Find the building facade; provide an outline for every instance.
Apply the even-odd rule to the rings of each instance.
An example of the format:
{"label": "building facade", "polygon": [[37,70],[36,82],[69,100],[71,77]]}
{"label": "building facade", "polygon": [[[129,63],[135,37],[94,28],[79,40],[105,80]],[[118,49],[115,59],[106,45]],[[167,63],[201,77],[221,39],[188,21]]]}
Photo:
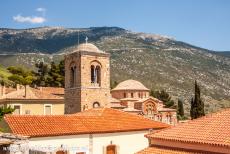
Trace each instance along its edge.
{"label": "building facade", "polygon": [[153,120],[160,121],[168,124],[175,125],[177,122],[176,111],[175,109],[165,108],[162,101],[159,100],[150,96],[149,94],[150,90],[143,85],[143,84],[138,81],[134,80],[127,80],[120,83],[113,89],[111,91],[112,98],[111,105],[112,108],[119,108],[123,110],[124,111],[136,114],[142,115]]}
{"label": "building facade", "polygon": [[74,52],[69,54],[65,56],[65,113],[68,114],[84,111],[84,110],[97,107],[108,107],[110,102],[109,103],[110,93],[110,55],[100,50],[94,45],[89,43],[85,43],[78,46]]}
{"label": "building facade", "polygon": [[25,86],[17,85],[16,88],[12,88],[3,86],[0,86],[0,106],[2,107],[6,107],[10,106],[16,110],[12,113],[14,114],[19,115],[57,115],[64,114],[64,89],[62,88],[42,87],[34,88],[27,86]]}
{"label": "building facade", "polygon": [[80,112],[89,109],[99,107],[109,107],[122,110],[128,112],[136,114],[143,115],[148,118],[170,124],[175,125],[177,121],[176,118],[176,110],[167,108],[164,108],[163,103],[157,99],[149,96],[150,90],[138,81],[132,80],[127,80],[122,82],[117,85],[114,89],[110,90],[110,55],[100,50],[94,45],[90,43],[86,43],[78,46],[75,51],[65,56],[65,113],[70,114]]}

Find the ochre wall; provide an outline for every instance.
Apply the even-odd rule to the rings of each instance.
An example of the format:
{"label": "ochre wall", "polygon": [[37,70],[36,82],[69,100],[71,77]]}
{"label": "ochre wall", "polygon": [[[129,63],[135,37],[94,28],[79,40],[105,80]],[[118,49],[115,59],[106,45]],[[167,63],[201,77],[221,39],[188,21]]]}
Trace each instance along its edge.
{"label": "ochre wall", "polygon": [[54,100],[56,101],[50,100],[31,100],[9,100],[1,102],[1,104],[3,104],[7,106],[19,105],[21,106],[21,114],[24,115],[26,114],[26,110],[30,110],[30,115],[44,115],[44,105],[46,104],[50,104],[52,107],[52,114],[55,115],[60,115],[64,114],[64,101],[62,100]]}

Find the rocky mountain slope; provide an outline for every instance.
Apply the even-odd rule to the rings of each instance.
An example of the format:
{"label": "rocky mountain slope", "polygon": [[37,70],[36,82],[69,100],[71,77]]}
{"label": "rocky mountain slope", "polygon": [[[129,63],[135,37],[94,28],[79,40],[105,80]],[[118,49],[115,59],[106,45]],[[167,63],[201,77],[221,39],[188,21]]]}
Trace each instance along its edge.
{"label": "rocky mountain slope", "polygon": [[148,88],[159,89],[165,89],[173,95],[176,100],[179,96],[186,100],[186,110],[188,111],[188,104],[193,94],[193,88],[194,80],[198,80],[201,86],[203,97],[207,111],[214,111],[220,108],[230,106],[230,58],[227,53],[221,54],[187,44],[166,36],[152,34],[138,33],[131,32],[121,28],[115,27],[99,27],[79,29],[68,29],[57,27],[41,27],[43,28],[25,29],[20,30],[10,29],[0,29],[0,64],[4,66],[15,65],[21,65],[29,67],[34,67],[35,62],[42,61],[48,62],[53,60],[58,61],[63,58],[64,54],[74,50],[78,43],[78,37],[81,44],[87,35],[89,42],[93,43],[101,49],[107,52],[111,53],[111,77],[112,81],[120,81],[131,78],[139,80],[145,84]]}

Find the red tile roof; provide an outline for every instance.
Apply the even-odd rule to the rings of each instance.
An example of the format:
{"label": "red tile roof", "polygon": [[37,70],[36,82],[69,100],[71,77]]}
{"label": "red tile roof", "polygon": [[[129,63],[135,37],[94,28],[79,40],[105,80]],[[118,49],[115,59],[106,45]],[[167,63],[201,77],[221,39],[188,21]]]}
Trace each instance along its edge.
{"label": "red tile roof", "polygon": [[148,138],[166,140],[183,142],[192,143],[205,144],[209,144],[217,146],[225,146],[230,147],[230,109],[226,109],[226,110],[212,114],[206,116],[198,119],[192,120],[187,123],[180,124],[175,127],[170,128],[162,131],[158,131],[158,132],[146,135]]}
{"label": "red tile roof", "polygon": [[42,115],[44,116],[30,115],[8,115],[4,117],[5,120],[8,124],[12,132],[16,134],[24,135],[33,137],[46,136],[50,136],[73,135],[79,134],[98,133],[111,133],[116,132],[135,131],[153,129],[159,129],[169,127],[169,125],[159,122],[150,120],[138,115],[133,115],[122,111],[109,108],[99,108],[95,109],[92,109],[82,112],[76,114],[66,115],[52,115],[48,116]]}
{"label": "red tile roof", "polygon": [[46,93],[57,95],[64,95],[64,88],[56,87],[39,87],[40,90]]}
{"label": "red tile roof", "polygon": [[63,97],[53,94],[52,95],[52,91],[56,92],[57,94],[59,90],[60,91],[62,90],[60,89],[56,90],[56,88],[52,88],[46,89],[45,87],[44,91],[42,88],[41,90],[29,87],[28,86],[27,93],[27,98],[25,96],[25,88],[24,88],[10,92],[11,93],[6,94],[4,98],[6,99],[63,99]]}
{"label": "red tile roof", "polygon": [[171,149],[167,148],[153,147],[149,147],[147,148],[146,148],[136,153],[137,154],[207,154],[207,152],[203,152],[191,151],[186,151],[182,149]]}

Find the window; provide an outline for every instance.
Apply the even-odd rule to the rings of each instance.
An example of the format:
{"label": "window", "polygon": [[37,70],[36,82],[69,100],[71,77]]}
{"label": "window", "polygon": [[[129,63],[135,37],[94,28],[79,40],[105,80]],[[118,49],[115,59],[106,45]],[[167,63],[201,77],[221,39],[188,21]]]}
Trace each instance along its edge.
{"label": "window", "polygon": [[20,115],[21,113],[21,105],[14,105],[14,110],[15,108],[14,114],[16,115]]}
{"label": "window", "polygon": [[106,148],[106,154],[116,154],[116,145],[108,145]]}
{"label": "window", "polygon": [[76,83],[76,66],[72,66],[70,70],[70,87],[75,87]]}
{"label": "window", "polygon": [[101,70],[100,66],[97,66],[96,69],[96,82],[100,87],[101,82],[100,84],[101,78]]}
{"label": "window", "polygon": [[91,69],[91,83],[94,83],[95,79],[95,71],[94,73],[95,68],[92,64]]}
{"label": "window", "polygon": [[91,83],[93,83],[93,85],[97,85],[100,86],[101,84],[101,67],[98,65],[91,65]]}
{"label": "window", "polygon": [[133,92],[132,94],[131,92],[131,98],[135,97],[134,96]]}
{"label": "window", "polygon": [[141,97],[141,93],[139,91],[138,96],[140,99]]}
{"label": "window", "polygon": [[30,115],[30,110],[25,110],[25,114],[27,115]]}
{"label": "window", "polygon": [[146,103],[146,111],[147,115],[154,115],[152,114],[156,113],[156,108],[155,104],[150,102],[151,103]]}
{"label": "window", "polygon": [[127,96],[125,92],[124,94],[124,98],[128,97]]}
{"label": "window", "polygon": [[44,115],[51,115],[52,113],[52,105],[44,105]]}
{"label": "window", "polygon": [[93,108],[97,108],[100,107],[100,103],[98,102],[94,102],[93,104]]}

